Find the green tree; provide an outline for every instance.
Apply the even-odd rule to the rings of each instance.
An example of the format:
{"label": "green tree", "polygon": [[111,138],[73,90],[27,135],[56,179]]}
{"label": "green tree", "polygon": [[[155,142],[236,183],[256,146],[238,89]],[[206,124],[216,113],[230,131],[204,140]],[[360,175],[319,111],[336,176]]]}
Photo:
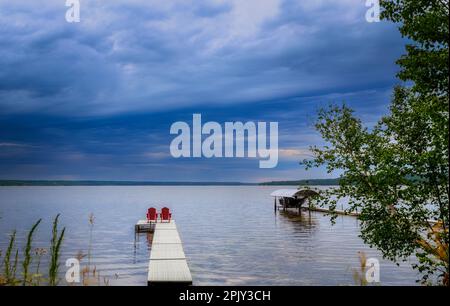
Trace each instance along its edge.
{"label": "green tree", "polygon": [[406,47],[406,53],[396,62],[401,68],[398,77],[405,84],[395,87],[389,113],[370,129],[365,127],[348,106],[330,106],[319,111],[316,127],[328,145],[321,147],[311,147],[315,159],[303,161],[307,168],[325,165],[329,173],[338,170],[343,171],[339,187],[325,192],[317,200],[320,205],[335,209],[338,200],[344,197],[350,197],[349,211],[360,211],[361,236],[366,243],[379,249],[384,257],[397,262],[413,254],[419,259],[419,264],[414,266],[423,274],[422,282],[429,283],[431,274],[443,285],[449,285],[448,231],[449,197],[448,129],[449,125],[448,68],[449,13],[447,0],[381,0],[382,18],[399,24],[400,33],[410,42]]}

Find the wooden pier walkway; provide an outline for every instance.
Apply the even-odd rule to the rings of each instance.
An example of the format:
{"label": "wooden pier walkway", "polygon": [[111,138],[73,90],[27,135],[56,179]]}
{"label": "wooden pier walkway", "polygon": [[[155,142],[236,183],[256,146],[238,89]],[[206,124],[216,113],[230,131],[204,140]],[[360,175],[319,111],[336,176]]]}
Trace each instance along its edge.
{"label": "wooden pier walkway", "polygon": [[[291,207],[285,208],[281,206],[278,206],[277,210],[280,211],[284,211],[292,213],[298,213],[301,211],[312,211],[326,213],[331,213],[331,210],[323,208],[317,207],[300,207],[300,209]],[[361,214],[358,212],[348,212],[344,210],[335,210],[334,212],[338,215],[354,216],[358,216]]]}
{"label": "wooden pier walkway", "polygon": [[166,223],[157,223],[149,224],[146,220],[136,223],[136,231],[139,232],[145,231],[154,232],[152,241],[148,272],[148,285],[192,285],[192,277],[183,248],[176,224],[174,220]]}

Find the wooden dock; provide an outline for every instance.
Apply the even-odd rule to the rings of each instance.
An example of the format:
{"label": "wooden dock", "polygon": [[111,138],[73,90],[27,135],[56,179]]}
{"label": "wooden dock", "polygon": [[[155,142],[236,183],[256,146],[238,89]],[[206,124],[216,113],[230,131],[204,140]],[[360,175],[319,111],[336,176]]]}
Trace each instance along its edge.
{"label": "wooden dock", "polygon": [[140,220],[136,223],[135,227],[135,231],[136,233],[145,232],[154,232],[155,227],[156,223],[154,222],[149,222],[146,220]]}
{"label": "wooden dock", "polygon": [[183,248],[181,239],[179,235],[175,221],[164,223],[156,223],[150,224],[145,220],[141,220],[136,225],[136,231],[139,232],[145,231],[154,232],[152,241],[148,273],[148,285],[192,285],[192,278],[185,254]]}
{"label": "wooden dock", "polygon": [[[360,214],[359,212],[348,212],[344,210],[336,210],[338,209],[334,210],[334,213],[338,215],[357,216],[361,215]],[[321,212],[326,213],[331,213],[331,210],[323,208],[317,207],[304,207],[301,209],[306,210]]]}
{"label": "wooden dock", "polygon": [[[280,211],[284,211],[292,213],[297,213],[297,214],[301,211],[312,211],[326,213],[330,214],[331,210],[323,208],[317,207],[307,207],[293,208],[294,207],[285,208],[279,205],[278,210]],[[344,210],[335,210],[334,213],[338,215],[353,216],[358,216],[361,214],[358,212],[348,212]]]}
{"label": "wooden dock", "polygon": [[[303,211],[311,211],[320,212],[328,214],[332,212],[328,209],[327,209],[316,207],[301,207],[302,212]],[[336,210],[334,211],[337,215],[352,216],[357,217],[361,214],[358,212],[348,212],[344,210]],[[283,208],[281,205],[279,208],[278,206],[278,210],[283,210],[292,213],[299,213],[299,212],[298,208]],[[437,220],[433,220],[429,219],[431,220],[427,220],[429,224],[433,225],[438,223],[438,221]]]}

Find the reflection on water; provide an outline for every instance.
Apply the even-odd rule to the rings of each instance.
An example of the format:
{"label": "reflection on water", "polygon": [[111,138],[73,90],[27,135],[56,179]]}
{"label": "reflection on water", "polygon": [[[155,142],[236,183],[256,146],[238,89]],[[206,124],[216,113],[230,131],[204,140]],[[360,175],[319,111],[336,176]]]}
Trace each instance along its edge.
{"label": "reflection on water", "polygon": [[380,260],[382,285],[414,285],[418,274],[410,268],[410,261],[398,266],[382,259],[379,253],[365,245],[358,236],[359,228],[357,220],[353,217],[339,216],[334,226],[330,225],[329,217],[317,212],[303,212],[298,216],[281,212],[274,215],[273,199],[268,195],[278,187],[268,186],[223,186],[139,186],[97,187],[4,187],[0,188],[0,249],[5,249],[9,232],[18,229],[18,236],[24,240],[27,231],[38,218],[44,218],[36,237],[34,247],[44,247],[49,245],[52,217],[61,212],[61,225],[67,226],[67,235],[64,242],[62,260],[73,257],[81,250],[86,254],[89,240],[88,216],[92,212],[95,216],[93,239],[92,260],[103,276],[110,276],[110,285],[146,285],[148,260],[152,237],[149,233],[134,234],[134,225],[138,219],[143,218],[148,207],[170,207],[176,220],[195,285],[353,285],[352,269],[359,266],[358,251],[365,251],[368,257],[375,257]]}
{"label": "reflection on water", "polygon": [[312,212],[310,211],[291,212],[287,211],[281,211],[279,212],[281,216],[286,218],[288,221],[292,222],[292,225],[300,230],[304,229],[306,230],[310,230],[317,225],[317,222]]}
{"label": "reflection on water", "polygon": [[[138,253],[138,249],[143,246],[146,246],[147,250],[150,251],[153,238],[153,233],[148,232],[144,232],[138,233],[136,232],[134,236],[134,242],[133,263],[136,264],[137,262]],[[142,241],[139,240],[144,240],[142,239],[144,238],[146,242],[146,244],[140,242]]]}

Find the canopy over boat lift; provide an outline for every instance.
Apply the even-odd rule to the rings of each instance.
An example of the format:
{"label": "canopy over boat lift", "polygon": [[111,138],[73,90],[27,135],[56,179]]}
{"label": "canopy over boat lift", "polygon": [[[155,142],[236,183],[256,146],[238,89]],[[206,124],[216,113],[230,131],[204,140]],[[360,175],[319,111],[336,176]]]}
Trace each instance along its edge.
{"label": "canopy over boat lift", "polygon": [[300,210],[302,206],[308,198],[319,195],[318,191],[311,189],[280,189],[270,193],[274,198],[274,210],[277,211],[277,199],[280,206],[284,211],[288,208],[297,208]]}

